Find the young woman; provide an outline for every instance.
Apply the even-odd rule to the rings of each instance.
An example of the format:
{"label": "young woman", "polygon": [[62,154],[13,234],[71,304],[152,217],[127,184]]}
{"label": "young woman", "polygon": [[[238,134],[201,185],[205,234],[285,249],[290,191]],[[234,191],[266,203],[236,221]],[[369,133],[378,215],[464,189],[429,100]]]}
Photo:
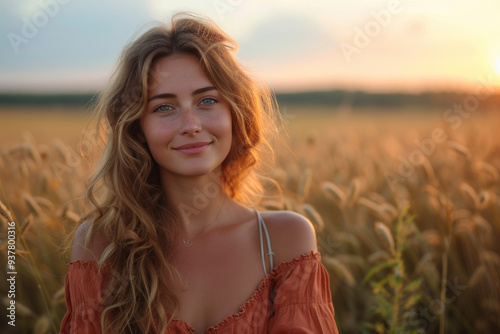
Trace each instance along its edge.
{"label": "young woman", "polygon": [[273,103],[267,90],[259,89],[239,65],[232,53],[237,48],[236,43],[211,22],[189,15],[175,15],[170,27],[154,27],[134,41],[123,51],[111,84],[101,97],[97,108],[104,130],[105,150],[86,195],[93,208],[76,231],[66,283],[66,298],[68,309],[61,326],[62,333],[337,333],[327,271],[321,264],[312,225],[303,216],[290,212],[258,212],[251,199],[262,190],[253,169],[260,160],[259,154],[268,143],[265,138],[272,122]]}

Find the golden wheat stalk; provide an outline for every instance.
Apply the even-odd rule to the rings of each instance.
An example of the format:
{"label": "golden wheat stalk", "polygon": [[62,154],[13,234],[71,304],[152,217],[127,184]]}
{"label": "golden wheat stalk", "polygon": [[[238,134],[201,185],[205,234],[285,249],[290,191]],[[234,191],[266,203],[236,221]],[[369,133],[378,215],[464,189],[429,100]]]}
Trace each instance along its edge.
{"label": "golden wheat stalk", "polygon": [[62,286],[52,295],[52,302],[57,305],[60,304],[64,304],[65,302],[65,288],[66,287]]}
{"label": "golden wheat stalk", "polygon": [[474,287],[478,285],[478,282],[479,284],[481,280],[487,277],[487,274],[485,266],[482,264],[480,264],[475,270],[468,280],[467,286],[472,287]]}
{"label": "golden wheat stalk", "polygon": [[393,221],[393,217],[385,211],[383,207],[380,205],[364,197],[360,197],[357,203],[366,208],[374,215],[385,222],[390,223]]}
{"label": "golden wheat stalk", "polygon": [[378,204],[382,204],[386,202],[386,198],[380,194],[374,192],[370,192],[367,196],[367,198],[373,201]]}
{"label": "golden wheat stalk", "polygon": [[480,208],[480,200],[477,194],[473,188],[468,183],[464,182],[462,182],[459,187],[462,194],[470,206],[477,210]]}
{"label": "golden wheat stalk", "polygon": [[31,225],[32,221],[32,214],[29,214],[25,220],[21,228],[20,235],[20,236],[24,236],[24,235],[28,229]]}
{"label": "golden wheat stalk", "polygon": [[42,161],[40,153],[35,146],[31,143],[25,143],[25,149],[27,153],[28,157],[34,161],[36,165],[39,165]]}
{"label": "golden wheat stalk", "polygon": [[362,252],[361,251],[361,244],[358,238],[356,238],[354,234],[346,232],[339,231],[336,235],[336,239],[337,239],[339,243],[343,243],[347,244],[344,246],[348,247],[350,246],[353,250],[353,252],[358,253]]}
{"label": "golden wheat stalk", "polygon": [[392,257],[391,256],[386,250],[378,250],[368,256],[367,260],[369,264],[374,265],[380,263],[389,261]]}
{"label": "golden wheat stalk", "polygon": [[427,184],[421,188],[421,191],[427,193],[432,196],[437,197],[439,196],[440,192],[436,187],[432,185]]}
{"label": "golden wheat stalk", "polygon": [[433,229],[429,229],[429,230],[423,232],[422,235],[426,243],[430,246],[436,247],[440,247],[442,243],[442,238],[440,234],[437,230]]}
{"label": "golden wheat stalk", "polygon": [[478,214],[477,214],[472,217],[472,223],[473,221],[475,227],[479,230],[479,229],[484,231],[486,236],[492,237],[494,232],[493,225],[480,215]]}
{"label": "golden wheat stalk", "polygon": [[479,205],[478,209],[480,210],[484,210],[487,206],[488,207],[491,201],[490,191],[482,191],[478,194],[479,200]]}
{"label": "golden wheat stalk", "polygon": [[66,216],[67,211],[71,210],[70,205],[67,203],[66,203],[58,210],[57,215],[58,217],[63,218]]}
{"label": "golden wheat stalk", "polygon": [[499,255],[496,253],[491,251],[483,250],[480,254],[480,259],[485,262],[490,264],[493,268],[498,267],[500,267],[500,255]]}
{"label": "golden wheat stalk", "polygon": [[348,287],[353,287],[356,285],[356,281],[350,270],[342,262],[335,258],[328,256],[323,257],[323,262],[326,267],[332,270],[345,282]]}
{"label": "golden wheat stalk", "polygon": [[347,202],[347,200],[346,196],[342,190],[336,185],[331,182],[327,181],[322,183],[322,188],[327,195],[332,198],[338,207],[342,209],[344,208]]}
{"label": "golden wheat stalk", "polygon": [[305,169],[301,176],[298,187],[298,195],[303,199],[307,198],[311,186],[312,180],[312,176],[311,172],[309,168]]}
{"label": "golden wheat stalk", "polygon": [[60,157],[64,162],[65,160],[66,162],[69,151],[67,147],[61,140],[57,139],[55,139],[52,144],[55,148]]}
{"label": "golden wheat stalk", "polygon": [[286,210],[294,211],[298,211],[297,205],[296,207],[294,200],[293,202],[290,198],[284,198],[283,201],[283,209]]}
{"label": "golden wheat stalk", "polygon": [[42,210],[41,208],[31,195],[30,195],[27,193],[26,192],[23,196],[23,200],[25,204],[35,217],[39,217],[38,218],[42,216]]}
{"label": "golden wheat stalk", "polygon": [[399,213],[397,209],[395,207],[388,203],[384,203],[379,205],[382,212],[387,213],[391,218],[389,219],[394,220],[398,217]]}
{"label": "golden wheat stalk", "polygon": [[10,222],[14,221],[12,215],[12,214],[7,208],[1,200],[0,202],[0,215],[4,217],[8,222]]}
{"label": "golden wheat stalk", "polygon": [[415,267],[415,272],[416,274],[420,274],[424,272],[424,269],[433,265],[432,261],[434,256],[433,254],[428,252],[429,253],[424,254],[423,256],[418,262]]}
{"label": "golden wheat stalk", "polygon": [[39,178],[38,185],[40,190],[42,194],[47,194],[50,190],[50,185],[49,187],[50,180],[49,182],[50,176],[49,177],[48,173],[43,173]]}
{"label": "golden wheat stalk", "polygon": [[428,158],[424,156],[421,165],[425,173],[426,179],[426,183],[431,184],[436,184],[437,182],[434,170],[432,165],[428,159]]}
{"label": "golden wheat stalk", "polygon": [[359,194],[359,190],[360,186],[359,184],[359,180],[355,179],[350,183],[348,190],[347,201],[347,202],[349,206],[351,206],[357,201]]}
{"label": "golden wheat stalk", "polygon": [[45,144],[39,144],[38,149],[39,154],[40,152],[40,156],[42,160],[42,161],[46,161],[50,158],[50,154],[49,151],[50,151],[49,147]]}
{"label": "golden wheat stalk", "polygon": [[303,210],[308,219],[313,223],[317,231],[321,231],[323,230],[325,225],[323,220],[321,216],[313,206],[309,204],[303,204],[302,207]]}
{"label": "golden wheat stalk", "polygon": [[7,155],[10,156],[19,154],[20,155],[24,154],[26,149],[24,144],[19,144],[15,146],[8,149],[6,152]]}
{"label": "golden wheat stalk", "polygon": [[434,211],[434,214],[439,213],[443,211],[443,207],[442,203],[438,198],[434,197],[429,197],[427,200],[428,207]]}
{"label": "golden wheat stalk", "polygon": [[452,222],[456,221],[460,219],[464,219],[469,218],[471,217],[471,213],[469,210],[465,209],[456,209],[458,210],[453,210],[450,214],[450,219]]}
{"label": "golden wheat stalk", "polygon": [[497,169],[493,166],[483,161],[480,161],[475,164],[475,168],[477,171],[481,171],[487,174],[490,178],[492,182],[498,182],[499,178],[499,173]]}
{"label": "golden wheat stalk", "polygon": [[46,317],[48,316],[44,315],[39,317],[38,317],[36,321],[35,322],[34,328],[36,328],[36,334],[44,334],[49,332],[51,327],[51,321]]}
{"label": "golden wheat stalk", "polygon": [[18,170],[22,177],[26,179],[27,178],[29,177],[29,169],[25,161],[21,161],[18,165]]}
{"label": "golden wheat stalk", "polygon": [[[16,314],[23,317],[31,317],[35,315],[32,310],[25,305],[21,302],[17,300],[16,300],[15,304],[16,310]],[[9,298],[3,297],[2,300],[4,304],[4,305],[8,305],[10,302]]]}
{"label": "golden wheat stalk", "polygon": [[51,201],[44,197],[38,196],[34,196],[33,198],[36,203],[40,205],[39,206],[44,208],[48,211],[52,212],[55,210],[55,206],[54,205]]}
{"label": "golden wheat stalk", "polygon": [[394,239],[391,231],[390,230],[384,223],[378,221],[374,223],[375,230],[379,238],[379,239],[386,249],[394,256],[396,255]]}
{"label": "golden wheat stalk", "polygon": [[467,159],[465,160],[471,160],[472,158],[472,154],[468,148],[467,148],[463,145],[456,142],[451,141],[447,141],[447,147],[453,150],[461,155]]}
{"label": "golden wheat stalk", "polygon": [[282,210],[284,209],[283,204],[283,202],[276,200],[267,200],[263,202],[262,205],[265,209],[274,211],[278,210]]}
{"label": "golden wheat stalk", "polygon": [[64,217],[68,219],[73,223],[78,224],[80,222],[81,218],[81,216],[70,210],[68,210],[67,212],[66,210]]}
{"label": "golden wheat stalk", "polygon": [[340,255],[336,255],[336,259],[345,264],[358,266],[357,267],[361,270],[365,270],[366,268],[366,263],[365,258],[359,255],[351,254],[338,254]]}
{"label": "golden wheat stalk", "polygon": [[453,230],[453,235],[459,237],[463,237],[469,240],[474,237],[474,222],[470,219],[460,219],[455,224]]}

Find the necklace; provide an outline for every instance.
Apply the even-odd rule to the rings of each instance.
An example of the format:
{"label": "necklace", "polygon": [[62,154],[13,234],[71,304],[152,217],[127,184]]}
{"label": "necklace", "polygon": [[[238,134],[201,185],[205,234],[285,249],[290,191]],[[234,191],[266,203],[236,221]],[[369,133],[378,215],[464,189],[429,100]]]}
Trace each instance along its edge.
{"label": "necklace", "polygon": [[210,224],[209,224],[200,232],[192,239],[185,239],[183,236],[182,239],[183,243],[185,247],[191,247],[195,239],[204,231],[209,227],[213,225],[219,216],[219,215],[221,212],[226,200],[226,197],[224,197],[223,201],[215,217]]}

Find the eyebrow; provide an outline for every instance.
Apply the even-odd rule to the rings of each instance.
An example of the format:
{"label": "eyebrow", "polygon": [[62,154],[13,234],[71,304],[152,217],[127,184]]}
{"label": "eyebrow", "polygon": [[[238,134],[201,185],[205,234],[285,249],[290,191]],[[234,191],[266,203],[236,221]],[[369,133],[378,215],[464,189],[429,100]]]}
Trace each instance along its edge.
{"label": "eyebrow", "polygon": [[[155,99],[168,98],[173,98],[177,97],[177,95],[172,93],[163,93],[155,95],[148,99],[148,103],[149,102]],[[212,86],[208,86],[206,87],[200,88],[193,91],[191,95],[193,96],[212,90],[216,90],[216,88]]]}

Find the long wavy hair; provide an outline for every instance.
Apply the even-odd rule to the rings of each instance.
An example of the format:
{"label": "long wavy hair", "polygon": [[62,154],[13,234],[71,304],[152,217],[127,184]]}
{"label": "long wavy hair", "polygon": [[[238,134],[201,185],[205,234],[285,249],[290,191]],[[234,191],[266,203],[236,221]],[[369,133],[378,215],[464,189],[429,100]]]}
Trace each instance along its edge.
{"label": "long wavy hair", "polygon": [[83,220],[92,222],[86,236],[85,244],[88,248],[94,234],[103,234],[110,242],[98,260],[99,270],[107,263],[115,274],[110,275],[109,284],[102,297],[101,325],[104,333],[163,333],[179,310],[179,302],[175,292],[180,281],[178,272],[169,261],[181,217],[161,191],[158,167],[147,146],[141,138],[139,120],[146,110],[148,91],[154,83],[150,74],[157,59],[175,54],[184,53],[196,56],[210,80],[230,106],[232,121],[232,145],[228,155],[222,164],[221,183],[227,194],[235,200],[248,205],[255,194],[262,193],[262,187],[256,176],[255,168],[265,147],[269,148],[268,134],[275,131],[276,102],[273,96],[265,86],[256,84],[237,61],[234,54],[239,46],[210,20],[184,13],[173,16],[170,26],[155,26],[131,42],[124,48],[110,83],[102,92],[96,106],[99,136],[103,139],[104,147],[101,158],[92,175],[86,195],[89,209]]}

